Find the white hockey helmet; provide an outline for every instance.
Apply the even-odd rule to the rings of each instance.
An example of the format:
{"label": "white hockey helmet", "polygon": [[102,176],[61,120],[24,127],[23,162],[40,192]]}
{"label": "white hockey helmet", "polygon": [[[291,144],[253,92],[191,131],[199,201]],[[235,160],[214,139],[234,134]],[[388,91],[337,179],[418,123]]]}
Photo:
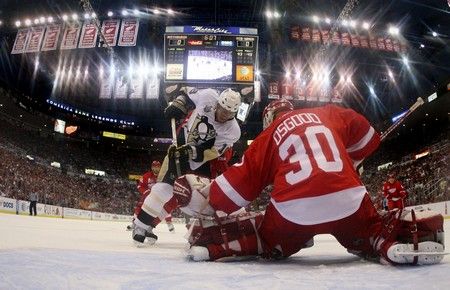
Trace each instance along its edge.
{"label": "white hockey helmet", "polygon": [[238,111],[239,107],[241,104],[241,96],[239,92],[234,91],[230,88],[229,88],[225,90],[220,94],[218,102],[220,105],[222,107],[228,111],[235,113]]}
{"label": "white hockey helmet", "polygon": [[275,100],[269,103],[265,108],[263,112],[263,129],[265,129],[270,126],[270,125],[278,114],[282,112],[288,111],[292,111],[294,108],[292,104],[292,103],[287,100],[283,99],[278,99],[280,100]]}

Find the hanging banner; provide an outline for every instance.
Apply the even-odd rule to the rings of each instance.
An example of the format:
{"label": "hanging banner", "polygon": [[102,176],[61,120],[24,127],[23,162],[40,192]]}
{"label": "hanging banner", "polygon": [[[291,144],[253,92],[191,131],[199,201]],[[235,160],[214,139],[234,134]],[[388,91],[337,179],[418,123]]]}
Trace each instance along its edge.
{"label": "hanging banner", "polygon": [[158,99],[159,97],[160,80],[157,78],[152,77],[150,80],[148,80],[147,84],[146,99]]}
{"label": "hanging banner", "polygon": [[384,39],[385,38],[379,37],[377,40],[378,49],[382,50],[386,50]]}
{"label": "hanging banner", "polygon": [[282,96],[280,96],[284,99],[291,100],[293,99],[293,86],[291,82],[287,80],[286,81],[282,83]]}
{"label": "hanging banner", "polygon": [[111,78],[110,78],[106,76],[106,77],[101,78],[100,85],[99,99],[110,99],[112,94],[112,82]]}
{"label": "hanging banner", "polygon": [[356,47],[360,47],[360,43],[359,36],[354,34],[352,34],[350,35],[352,46]]}
{"label": "hanging banner", "polygon": [[30,33],[29,39],[26,46],[25,52],[39,52],[41,46],[45,31],[45,26],[39,26],[35,27],[32,27]]}
{"label": "hanging banner", "polygon": [[269,85],[269,91],[268,98],[271,99],[279,99],[280,97],[278,82],[270,82]]}
{"label": "hanging banner", "polygon": [[386,50],[391,51],[395,50],[393,48],[392,40],[390,38],[386,38],[385,40],[385,44]]}
{"label": "hanging banner", "polygon": [[47,26],[46,32],[44,38],[43,44],[41,50],[42,51],[47,51],[56,50],[58,43],[59,38],[61,31],[61,25],[57,24],[52,24]]}
{"label": "hanging banner", "polygon": [[306,41],[310,41],[311,39],[311,35],[310,28],[303,28],[302,31],[302,35],[301,39]]}
{"label": "hanging banner", "polygon": [[369,44],[370,48],[374,49],[378,49],[377,40],[375,37],[371,36],[369,38]]}
{"label": "hanging banner", "polygon": [[369,42],[367,36],[363,35],[361,35],[360,38],[360,43],[361,47],[365,48],[369,48]]}
{"label": "hanging banner", "polygon": [[77,48],[77,45],[80,33],[80,26],[78,23],[74,23],[76,24],[69,25],[65,28],[62,41],[61,44],[61,50],[73,49]]}
{"label": "hanging banner", "polygon": [[134,75],[131,79],[130,82],[130,93],[129,98],[132,99],[143,99],[144,95],[144,81],[142,77]]}
{"label": "hanging banner", "polygon": [[114,94],[114,99],[126,99],[127,97],[128,86],[128,81],[126,77],[124,76],[118,76],[115,81]]}
{"label": "hanging banner", "polygon": [[120,20],[116,19],[111,19],[113,20],[107,20],[103,21],[102,28],[102,32],[105,38],[106,42],[109,46],[116,46],[117,38],[119,30]]}
{"label": "hanging banner", "polygon": [[312,41],[315,42],[321,42],[321,40],[320,33],[318,29],[312,29]]}
{"label": "hanging banner", "polygon": [[306,97],[306,101],[317,101],[317,97],[316,93],[317,93],[311,81],[307,86],[306,89],[306,94],[305,92]]}
{"label": "hanging banner", "polygon": [[295,40],[297,40],[301,39],[301,34],[299,26],[295,26],[291,28],[291,38]]}
{"label": "hanging banner", "polygon": [[326,43],[328,42],[330,37],[329,32],[329,30],[321,30],[321,34],[322,40],[325,44]]}
{"label": "hanging banner", "polygon": [[393,43],[393,47],[394,51],[399,52],[400,52],[400,45],[398,40],[395,39],[391,42]]}
{"label": "hanging banner", "polygon": [[297,100],[304,101],[305,99],[305,87],[300,81],[296,81],[294,84],[294,88],[293,91],[294,95],[294,99],[299,99]]}
{"label": "hanging banner", "polygon": [[121,28],[119,36],[118,46],[134,46],[136,45],[137,37],[139,26],[139,20],[135,19],[123,19],[122,22]]}
{"label": "hanging banner", "polygon": [[95,21],[85,21],[82,28],[80,41],[78,47],[81,48],[91,48],[95,47],[97,39],[98,31],[98,30],[95,24]]}
{"label": "hanging banner", "polygon": [[346,46],[350,46],[351,44],[350,36],[349,33],[345,32],[341,34],[342,38],[342,44]]}
{"label": "hanging banner", "polygon": [[340,33],[338,31],[334,31],[336,32],[333,32],[332,39],[332,43],[337,44],[335,45],[339,45],[341,44],[341,40]]}
{"label": "hanging banner", "polygon": [[20,29],[18,30],[11,54],[18,54],[23,53],[25,52],[25,48],[28,40],[30,30],[27,28],[25,29]]}
{"label": "hanging banner", "polygon": [[340,92],[339,88],[335,87],[334,89],[333,87],[332,93],[331,102],[338,103],[342,103],[343,99],[341,91]]}

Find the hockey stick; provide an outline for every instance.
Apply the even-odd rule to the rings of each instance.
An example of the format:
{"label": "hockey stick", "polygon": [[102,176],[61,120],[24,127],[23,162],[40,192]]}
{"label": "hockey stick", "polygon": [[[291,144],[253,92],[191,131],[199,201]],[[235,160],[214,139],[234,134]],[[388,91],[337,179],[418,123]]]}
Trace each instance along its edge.
{"label": "hockey stick", "polygon": [[[178,147],[177,142],[176,125],[175,118],[171,118],[172,139],[173,145],[176,147]],[[181,171],[179,158],[176,156],[174,156],[175,160],[177,175],[178,177],[181,176]]]}
{"label": "hockey stick", "polygon": [[381,141],[384,141],[388,135],[400,125],[409,115],[422,105],[424,104],[424,103],[423,99],[419,97],[415,103],[406,111],[406,113],[393,124],[384,132],[382,133],[381,137]]}

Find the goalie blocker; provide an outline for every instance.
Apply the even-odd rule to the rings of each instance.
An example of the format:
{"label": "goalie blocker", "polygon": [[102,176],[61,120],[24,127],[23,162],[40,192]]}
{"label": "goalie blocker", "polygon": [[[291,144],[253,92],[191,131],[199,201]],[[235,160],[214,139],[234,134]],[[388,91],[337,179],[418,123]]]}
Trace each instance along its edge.
{"label": "goalie blocker", "polygon": [[[191,224],[187,238],[191,246],[187,256],[196,261],[203,260],[222,260],[231,257],[238,257],[259,256],[267,258],[285,258],[304,248],[312,246],[312,238],[316,231],[325,232],[329,225],[344,231],[346,235],[353,231],[341,227],[351,228],[351,223],[361,221],[367,212],[367,208],[362,211],[357,211],[354,216],[333,222],[319,225],[294,227],[288,225],[286,234],[285,228],[268,231],[264,224],[271,224],[266,219],[272,219],[273,215],[250,212],[228,215],[218,215],[208,203],[209,187],[210,183],[208,179],[189,174],[177,179],[174,186],[174,194],[177,199],[182,211],[199,218]],[[444,247],[443,216],[427,209],[392,211],[381,217],[375,210],[371,211],[370,223],[367,227],[369,231],[363,235],[364,239],[359,241],[355,236],[346,237],[346,242],[339,233],[330,231],[349,252],[367,258],[378,260],[392,264],[432,264],[439,263],[445,254]],[[286,252],[285,240],[289,236],[304,236],[303,242]],[[369,198],[363,200],[362,207],[373,207]],[[353,245],[357,239],[359,245]],[[268,212],[273,211],[269,205]],[[364,213],[361,217],[357,212]],[[298,233],[292,232],[294,228]],[[272,246],[276,240],[277,245]],[[278,231],[283,232],[281,236]]]}

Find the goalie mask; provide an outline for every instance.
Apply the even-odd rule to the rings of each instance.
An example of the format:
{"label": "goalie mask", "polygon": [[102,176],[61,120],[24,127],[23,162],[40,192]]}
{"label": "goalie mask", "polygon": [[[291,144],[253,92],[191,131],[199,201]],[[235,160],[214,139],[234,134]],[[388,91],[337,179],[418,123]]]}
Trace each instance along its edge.
{"label": "goalie mask", "polygon": [[292,103],[284,99],[279,99],[281,100],[277,100],[273,101],[267,105],[263,112],[263,129],[265,129],[270,126],[271,122],[272,123],[279,113],[288,111],[292,111],[294,109]]}

